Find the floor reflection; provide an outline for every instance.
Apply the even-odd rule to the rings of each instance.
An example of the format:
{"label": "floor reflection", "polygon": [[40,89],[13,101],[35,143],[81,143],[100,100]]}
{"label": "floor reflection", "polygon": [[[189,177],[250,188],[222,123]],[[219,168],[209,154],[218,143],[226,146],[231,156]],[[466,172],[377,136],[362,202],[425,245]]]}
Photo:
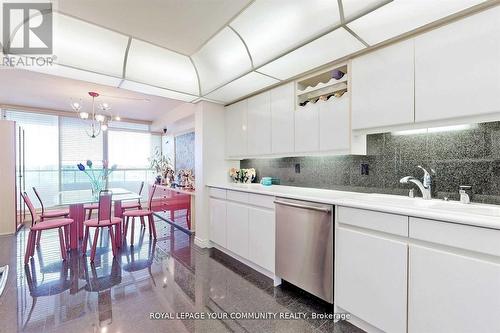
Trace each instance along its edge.
{"label": "floor reflection", "polygon": [[[288,284],[275,289],[270,279],[216,250],[200,249],[194,245],[190,236],[159,219],[156,223],[159,237],[156,241],[149,238],[149,233],[137,223],[135,246],[124,243],[119,256],[114,258],[106,234],[99,244],[95,262],[91,264],[88,257],[72,252],[65,263],[60,260],[58,234],[49,232],[45,234],[28,265],[22,265],[27,232],[22,230],[16,237],[17,266],[16,287],[9,291],[17,302],[16,314],[18,331],[27,332],[173,332],[321,332],[357,332],[357,328],[345,323],[335,324],[330,320],[257,320],[228,318],[228,314],[236,312],[265,312],[280,313],[303,312],[333,312],[331,306]],[[192,318],[161,320],[150,320],[150,313],[206,313],[217,315],[217,319],[197,320]],[[5,303],[0,303],[0,312],[4,311]]]}

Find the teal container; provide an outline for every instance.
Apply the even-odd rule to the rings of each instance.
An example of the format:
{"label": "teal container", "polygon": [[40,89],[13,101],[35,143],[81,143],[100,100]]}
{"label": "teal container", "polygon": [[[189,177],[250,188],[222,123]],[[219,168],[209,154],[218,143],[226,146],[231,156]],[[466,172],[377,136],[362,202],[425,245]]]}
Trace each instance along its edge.
{"label": "teal container", "polygon": [[261,182],[260,180],[261,185],[266,186],[271,186],[272,184],[272,178],[270,177],[262,177]]}

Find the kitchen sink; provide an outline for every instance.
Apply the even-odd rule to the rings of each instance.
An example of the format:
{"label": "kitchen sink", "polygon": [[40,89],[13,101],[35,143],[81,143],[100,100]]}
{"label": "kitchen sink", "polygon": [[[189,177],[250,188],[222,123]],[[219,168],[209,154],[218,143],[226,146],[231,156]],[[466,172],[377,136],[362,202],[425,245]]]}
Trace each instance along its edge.
{"label": "kitchen sink", "polygon": [[421,198],[413,198],[395,195],[375,194],[369,194],[361,200],[363,200],[389,205],[402,206],[410,208],[412,207],[445,211],[453,213],[459,213],[472,214],[496,217],[500,217],[500,206],[484,204],[479,204],[473,203],[469,204],[465,204],[455,201],[445,201],[437,199],[429,200],[424,200]]}

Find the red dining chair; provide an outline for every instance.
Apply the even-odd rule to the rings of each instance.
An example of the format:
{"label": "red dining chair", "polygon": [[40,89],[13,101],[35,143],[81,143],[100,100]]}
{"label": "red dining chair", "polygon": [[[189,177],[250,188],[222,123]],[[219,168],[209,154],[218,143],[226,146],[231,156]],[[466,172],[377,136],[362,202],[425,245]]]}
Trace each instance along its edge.
{"label": "red dining chair", "polygon": [[[82,243],[83,247],[82,251],[85,256],[88,243],[90,228],[95,228],[93,241],[91,251],[91,256],[90,261],[94,262],[99,234],[99,231],[103,228],[108,228],[112,248],[113,256],[116,256],[117,252],[117,239],[121,239],[121,237],[115,237],[115,235],[118,230],[117,226],[122,222],[121,218],[112,216],[112,192],[108,190],[104,190],[99,193],[98,213],[98,217],[96,218],[89,219],[83,222],[85,229],[84,238]],[[115,227],[115,231],[113,233],[113,227]]]}
{"label": "red dining chair", "polygon": [[66,261],[66,252],[69,245],[68,239],[69,235],[69,225],[73,223],[73,219],[63,218],[47,220],[40,224],[40,218],[26,192],[20,194],[21,195],[30,212],[32,220],[32,225],[29,232],[25,257],[25,264],[27,264],[29,260],[34,254],[37,233],[39,236],[43,230],[58,229],[62,259]]}
{"label": "red dining chair", "polygon": [[39,194],[39,193],[35,187],[32,188],[41,206],[41,208],[40,221],[44,221],[45,219],[56,218],[67,218],[69,215],[69,209],[63,209],[45,210],[44,205]]}
{"label": "red dining chair", "polygon": [[[69,209],[65,209],[45,210],[41,197],[35,187],[32,187],[33,190],[41,206],[40,222],[42,222],[46,219],[59,218],[68,218],[69,214]],[[36,241],[36,242],[37,247],[40,243],[40,241],[41,233],[38,233]],[[33,225],[33,220],[32,223]]]}
{"label": "red dining chair", "polygon": [[[142,209],[141,201],[140,197],[137,201],[122,202],[122,210],[124,211],[128,209]],[[142,181],[140,186],[138,194],[141,196],[144,186],[144,181]]]}
{"label": "red dining chair", "polygon": [[124,238],[126,238],[130,218],[132,219],[131,234],[131,239],[130,244],[133,245],[134,240],[135,218],[140,218],[142,224],[144,225],[144,218],[147,217],[149,225],[149,235],[152,235],[155,240],[157,237],[153,216],[152,206],[152,202],[156,188],[156,185],[153,185],[151,191],[149,195],[148,204],[148,209],[144,209],[128,210],[123,213],[123,217],[125,218]]}

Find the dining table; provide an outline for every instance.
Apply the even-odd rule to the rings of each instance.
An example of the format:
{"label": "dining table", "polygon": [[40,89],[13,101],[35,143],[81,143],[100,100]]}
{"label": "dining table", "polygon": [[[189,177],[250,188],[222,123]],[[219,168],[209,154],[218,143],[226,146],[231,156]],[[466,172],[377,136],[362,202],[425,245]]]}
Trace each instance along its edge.
{"label": "dining table", "polygon": [[[75,221],[70,226],[70,249],[75,250],[79,249],[79,241],[83,239],[85,214],[84,206],[87,204],[99,203],[99,196],[92,193],[92,190],[88,189],[79,189],[77,190],[67,190],[61,191],[57,194],[56,201],[57,205],[69,206],[69,217]],[[122,201],[128,201],[137,200],[142,197],[138,194],[123,188],[110,188],[109,190],[111,191],[115,217],[123,218]],[[117,225],[116,240],[117,247],[121,247],[122,231],[122,227],[121,223]]]}

